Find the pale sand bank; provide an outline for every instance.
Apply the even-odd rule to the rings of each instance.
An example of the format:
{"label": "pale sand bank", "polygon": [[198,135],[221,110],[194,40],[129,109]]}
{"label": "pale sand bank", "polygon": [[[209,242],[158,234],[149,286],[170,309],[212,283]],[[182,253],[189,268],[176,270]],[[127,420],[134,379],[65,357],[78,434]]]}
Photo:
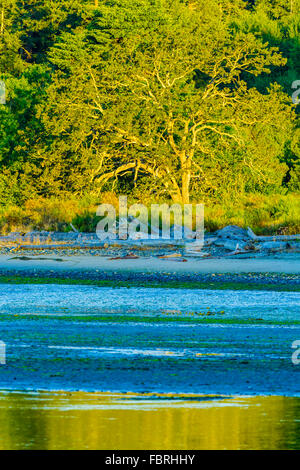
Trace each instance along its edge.
{"label": "pale sand bank", "polygon": [[[185,263],[179,260],[171,259],[145,258],[112,260],[106,257],[77,255],[71,256],[53,256],[48,255],[32,256],[28,260],[14,259],[14,256],[0,255],[0,270],[6,271],[13,270],[13,271],[36,270],[40,272],[49,270],[63,274],[64,271],[79,271],[112,272],[133,272],[137,273],[141,272],[148,273],[154,272],[175,273],[197,273],[201,274],[206,273],[277,273],[296,274],[300,273],[300,260],[298,259],[271,258],[247,259],[188,259]],[[55,261],[60,258],[63,261]],[[36,259],[40,257],[46,259]]]}

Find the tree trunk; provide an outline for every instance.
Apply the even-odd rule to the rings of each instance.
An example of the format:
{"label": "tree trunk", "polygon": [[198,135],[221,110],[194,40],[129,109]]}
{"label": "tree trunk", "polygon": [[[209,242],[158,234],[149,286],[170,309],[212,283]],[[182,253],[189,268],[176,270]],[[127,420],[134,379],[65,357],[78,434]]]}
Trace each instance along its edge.
{"label": "tree trunk", "polygon": [[189,204],[190,200],[190,189],[191,169],[191,160],[192,159],[187,156],[184,157],[184,162],[182,171],[182,182],[181,186],[182,200],[182,204]]}
{"label": "tree trunk", "polygon": [[190,180],[190,174],[189,172],[185,172],[183,175],[182,180],[182,204],[189,204],[190,198],[189,190]]}

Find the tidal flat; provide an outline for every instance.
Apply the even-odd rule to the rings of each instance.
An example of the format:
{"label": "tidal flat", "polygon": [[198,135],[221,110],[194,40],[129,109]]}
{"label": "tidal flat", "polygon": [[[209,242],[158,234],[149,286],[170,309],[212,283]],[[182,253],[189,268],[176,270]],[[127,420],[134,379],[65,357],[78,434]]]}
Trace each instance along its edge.
{"label": "tidal flat", "polygon": [[[6,364],[0,365],[0,414],[1,430],[0,445],[2,449],[19,448],[161,449],[242,448],[299,448],[299,418],[300,396],[299,365],[292,363],[293,341],[300,339],[300,293],[291,291],[178,288],[122,287],[87,285],[1,283],[0,288],[0,340],[6,344]],[[154,438],[153,427],[157,430]]]}

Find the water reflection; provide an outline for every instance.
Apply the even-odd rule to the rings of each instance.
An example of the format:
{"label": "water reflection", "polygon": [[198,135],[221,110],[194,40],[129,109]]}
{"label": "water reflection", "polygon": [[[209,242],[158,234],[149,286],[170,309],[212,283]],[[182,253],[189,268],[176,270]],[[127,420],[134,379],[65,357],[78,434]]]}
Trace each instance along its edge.
{"label": "water reflection", "polygon": [[242,397],[238,398],[167,395],[159,396],[149,395],[67,392],[24,393],[0,393],[0,449],[179,449],[298,449],[300,444],[300,428],[299,421],[300,399],[283,397]]}

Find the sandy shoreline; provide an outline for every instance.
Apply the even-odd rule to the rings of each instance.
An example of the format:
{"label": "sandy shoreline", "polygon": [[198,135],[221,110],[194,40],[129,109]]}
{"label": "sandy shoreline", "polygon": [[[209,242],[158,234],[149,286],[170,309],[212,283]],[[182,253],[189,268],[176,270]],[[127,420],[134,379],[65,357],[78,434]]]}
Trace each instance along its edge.
{"label": "sandy shoreline", "polygon": [[29,259],[18,259],[18,256],[6,256],[0,255],[0,270],[6,270],[21,271],[29,269],[40,272],[47,271],[54,271],[58,273],[79,271],[110,272],[131,272],[142,273],[157,272],[180,273],[232,273],[275,273],[300,274],[300,263],[299,259],[274,258],[254,259],[189,259],[183,263],[180,258],[176,259],[141,258],[133,259],[112,259],[105,257],[81,256],[63,256],[60,258],[56,256],[34,256],[30,255]]}

